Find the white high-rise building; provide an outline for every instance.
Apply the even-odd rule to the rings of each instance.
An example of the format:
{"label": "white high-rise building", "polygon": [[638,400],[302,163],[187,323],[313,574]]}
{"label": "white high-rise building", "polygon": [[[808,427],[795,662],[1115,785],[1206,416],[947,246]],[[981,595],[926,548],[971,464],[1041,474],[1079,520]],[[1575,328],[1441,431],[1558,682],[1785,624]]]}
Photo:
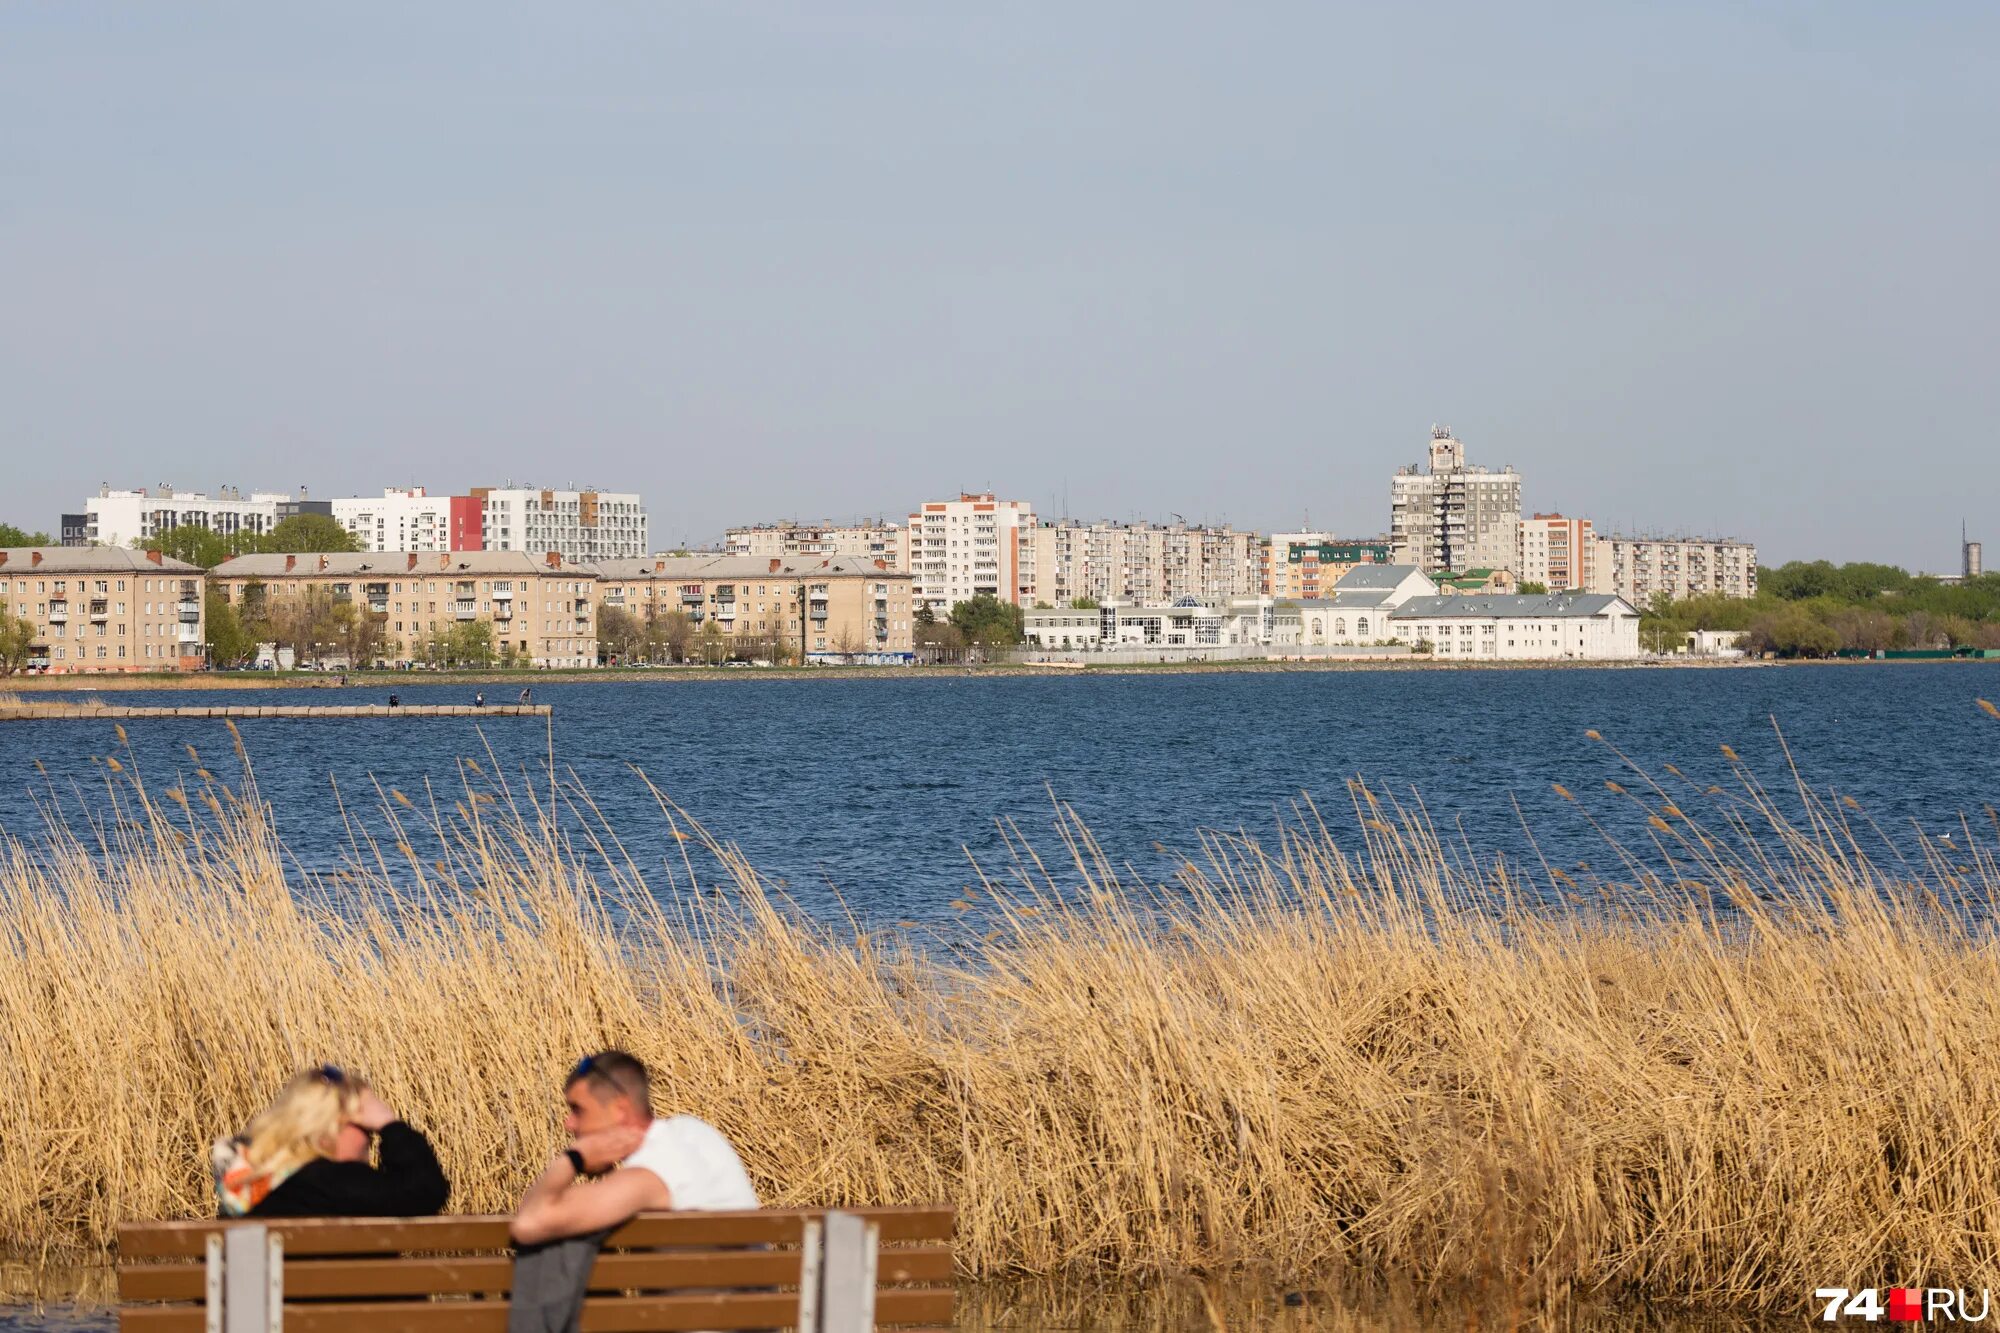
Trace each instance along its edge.
{"label": "white high-rise building", "polygon": [[385,489],[380,497],[342,497],[331,500],[332,516],[369,552],[442,552],[483,549],[480,505],[468,496],[432,496],[421,487],[406,489]]}
{"label": "white high-rise building", "polygon": [[926,503],[909,518],[908,539],[913,587],[912,606],[927,605],[938,618],[948,615],[953,604],[986,594],[1011,604],[1032,606],[1035,599],[1032,570],[1023,561],[1022,529],[1033,524],[1032,506],[1026,502],[998,499],[990,493],[962,493],[954,500]]}
{"label": "white high-rise building", "polygon": [[1541,583],[1550,594],[1566,591],[1610,592],[1608,573],[1598,570],[1602,542],[1595,534],[1591,520],[1566,517],[1559,513],[1538,513],[1520,522],[1517,561],[1512,570],[1521,583]]}
{"label": "white high-rise building", "polygon": [[283,493],[256,492],[246,497],[234,487],[223,487],[215,498],[203,492],[177,490],[168,483],[149,489],[115,490],[107,486],[86,500],[83,539],[87,544],[127,547],[136,539],[152,539],[178,526],[197,526],[225,536],[268,533],[282,519],[306,513],[330,514],[329,503]]}
{"label": "white high-rise building", "polygon": [[539,556],[554,551],[573,564],[610,559],[639,559],[649,553],[646,513],[639,494],[510,487],[473,487],[469,495],[481,505],[481,530],[484,549],[522,551]]}
{"label": "white high-rise building", "polygon": [[1516,560],[1521,508],[1521,478],[1511,467],[1498,472],[1467,465],[1464,447],[1444,426],[1433,427],[1428,472],[1405,466],[1393,477],[1390,535],[1397,562],[1415,564],[1428,573],[1462,573],[1476,569],[1511,570]]}

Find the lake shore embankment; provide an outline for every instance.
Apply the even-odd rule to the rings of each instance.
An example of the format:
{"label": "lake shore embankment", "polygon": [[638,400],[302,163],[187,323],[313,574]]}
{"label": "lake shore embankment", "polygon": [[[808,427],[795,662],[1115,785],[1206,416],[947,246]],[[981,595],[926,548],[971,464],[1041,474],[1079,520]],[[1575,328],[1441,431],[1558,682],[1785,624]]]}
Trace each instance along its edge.
{"label": "lake shore embankment", "polygon": [[0,691],[23,693],[54,691],[287,689],[333,688],[344,674],[349,688],[376,687],[387,689],[437,685],[522,688],[549,683],[635,682],[664,683],[791,680],[934,680],[1023,677],[1088,678],[1120,675],[1341,673],[1358,671],[1483,672],[1539,669],[1722,670],[1791,665],[1785,662],[1748,659],[1707,659],[1616,661],[1516,661],[1484,663],[1405,658],[1310,661],[1177,662],[1076,667],[1030,663],[905,666],[721,667],[593,668],[522,671],[502,670],[287,672],[262,671],[130,674],[17,675],[0,679]]}

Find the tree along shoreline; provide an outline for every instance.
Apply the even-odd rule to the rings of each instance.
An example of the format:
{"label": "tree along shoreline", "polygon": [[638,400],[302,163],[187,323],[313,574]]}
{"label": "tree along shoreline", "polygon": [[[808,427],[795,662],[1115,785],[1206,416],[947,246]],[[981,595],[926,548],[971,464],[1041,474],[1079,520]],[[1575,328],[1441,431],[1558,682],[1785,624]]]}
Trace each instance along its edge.
{"label": "tree along shoreline", "polygon": [[1659,593],[1642,612],[1641,645],[1652,651],[1673,651],[1693,631],[1739,631],[1745,635],[1744,647],[1750,652],[1812,658],[1902,650],[2000,649],[2000,573],[1949,583],[1880,563],[1793,562],[1762,572],[1756,597],[1736,598],[1714,595],[1678,600]]}

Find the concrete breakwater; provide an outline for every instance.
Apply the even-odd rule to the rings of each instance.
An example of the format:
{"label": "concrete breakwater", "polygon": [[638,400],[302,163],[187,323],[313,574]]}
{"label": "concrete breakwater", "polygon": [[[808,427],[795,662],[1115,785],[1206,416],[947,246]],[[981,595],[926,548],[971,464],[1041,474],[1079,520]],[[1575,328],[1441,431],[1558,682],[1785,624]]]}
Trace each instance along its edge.
{"label": "concrete breakwater", "polygon": [[162,719],[257,719],[261,718],[350,719],[422,717],[428,718],[547,717],[553,712],[550,704],[444,705],[208,705],[134,706],[31,702],[0,702],[0,721]]}

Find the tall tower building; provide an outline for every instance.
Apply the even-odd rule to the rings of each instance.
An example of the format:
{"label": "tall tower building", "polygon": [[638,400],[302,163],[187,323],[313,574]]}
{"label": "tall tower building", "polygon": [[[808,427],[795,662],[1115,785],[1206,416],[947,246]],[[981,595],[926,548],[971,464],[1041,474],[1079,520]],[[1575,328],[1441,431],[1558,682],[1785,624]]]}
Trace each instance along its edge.
{"label": "tall tower building", "polygon": [[1014,605],[1031,605],[1035,599],[1032,566],[1024,567],[1022,544],[1024,529],[1033,529],[1033,510],[1028,502],[1002,500],[989,493],[962,493],[954,500],[927,502],[908,519],[909,567],[913,576],[913,607],[927,604],[940,619],[948,615],[953,605],[985,594]]}
{"label": "tall tower building", "polygon": [[1428,573],[1461,573],[1476,569],[1513,570],[1517,560],[1521,507],[1521,477],[1510,467],[1498,472],[1467,464],[1464,446],[1445,426],[1433,427],[1426,471],[1404,466],[1392,480],[1390,537],[1397,563],[1415,564]]}
{"label": "tall tower building", "polygon": [[1962,576],[1966,581],[1981,577],[1983,573],[1983,548],[1981,543],[1967,539],[1965,527],[1962,522]]}

